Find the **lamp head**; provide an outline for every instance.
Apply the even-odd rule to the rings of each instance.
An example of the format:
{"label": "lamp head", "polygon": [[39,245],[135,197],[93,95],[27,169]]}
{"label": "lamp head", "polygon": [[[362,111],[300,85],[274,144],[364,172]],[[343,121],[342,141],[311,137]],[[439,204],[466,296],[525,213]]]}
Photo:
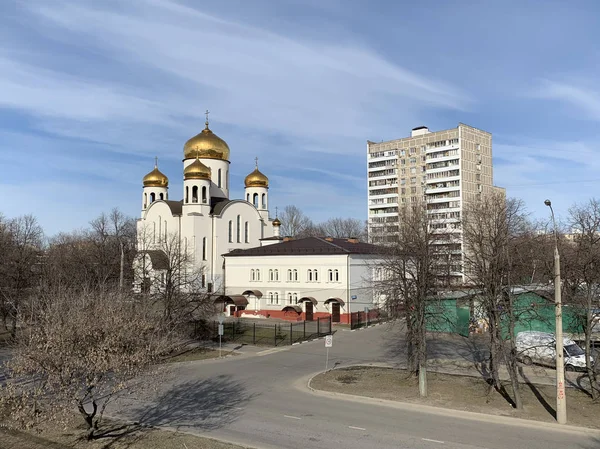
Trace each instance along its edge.
{"label": "lamp head", "polygon": [[551,206],[551,201],[548,199],[547,198],[544,202],[545,205],[549,207]]}

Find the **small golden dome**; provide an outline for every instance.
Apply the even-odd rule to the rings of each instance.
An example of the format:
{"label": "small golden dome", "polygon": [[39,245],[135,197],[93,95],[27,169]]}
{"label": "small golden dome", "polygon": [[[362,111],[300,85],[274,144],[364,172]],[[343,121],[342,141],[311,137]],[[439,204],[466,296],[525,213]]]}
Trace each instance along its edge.
{"label": "small golden dome", "polygon": [[280,221],[277,217],[273,220],[272,225],[275,226],[281,226],[281,222]]}
{"label": "small golden dome", "polygon": [[205,129],[201,132],[187,141],[184,146],[184,159],[199,158],[217,159],[229,161],[230,154],[230,150],[226,142],[220,138],[209,129],[208,116],[205,125]]}
{"label": "small golden dome", "polygon": [[168,179],[166,175],[159,171],[157,164],[157,160],[156,160],[154,169],[143,178],[143,187],[168,187]]}
{"label": "small golden dome", "polygon": [[211,176],[211,172],[210,168],[205,165],[196,157],[196,160],[184,169],[184,180],[195,179],[205,179],[210,180]]}
{"label": "small golden dome", "polygon": [[246,176],[245,181],[245,187],[268,187],[268,178],[262,173],[258,170],[258,164],[253,172]]}

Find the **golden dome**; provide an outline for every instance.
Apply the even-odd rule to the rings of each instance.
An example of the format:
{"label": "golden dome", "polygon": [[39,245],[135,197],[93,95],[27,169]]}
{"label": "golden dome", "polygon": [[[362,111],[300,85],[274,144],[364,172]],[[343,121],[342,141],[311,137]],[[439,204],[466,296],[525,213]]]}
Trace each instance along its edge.
{"label": "golden dome", "polygon": [[275,226],[281,226],[281,222],[280,221],[277,217],[273,220],[272,225]]}
{"label": "golden dome", "polygon": [[205,179],[210,180],[211,172],[210,168],[204,165],[197,157],[196,160],[184,169],[184,180],[193,179]]}
{"label": "golden dome", "polygon": [[268,187],[268,178],[262,173],[258,170],[258,164],[253,172],[246,176],[245,181],[245,187]]}
{"label": "golden dome", "polygon": [[159,171],[157,164],[157,160],[156,160],[154,169],[143,178],[143,187],[168,187],[168,179],[166,175]]}
{"label": "golden dome", "polygon": [[208,120],[205,123],[206,126],[204,130],[187,141],[184,146],[184,159],[198,158],[219,159],[229,161],[230,154],[230,150],[226,142],[220,138],[209,129]]}

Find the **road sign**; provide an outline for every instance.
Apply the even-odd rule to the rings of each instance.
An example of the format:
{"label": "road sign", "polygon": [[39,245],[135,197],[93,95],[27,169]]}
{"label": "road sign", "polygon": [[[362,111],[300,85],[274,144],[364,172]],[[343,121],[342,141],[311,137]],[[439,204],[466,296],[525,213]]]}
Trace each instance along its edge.
{"label": "road sign", "polygon": [[331,335],[327,335],[325,338],[325,347],[327,348],[331,348],[333,345],[333,336]]}
{"label": "road sign", "polygon": [[225,318],[224,313],[223,315],[222,313],[218,315],[218,320],[219,324],[223,324]]}
{"label": "road sign", "polygon": [[357,295],[352,295],[351,298],[351,300],[356,300],[357,299]]}
{"label": "road sign", "polygon": [[224,334],[224,328],[223,324],[219,324],[218,329],[218,335],[221,336]]}

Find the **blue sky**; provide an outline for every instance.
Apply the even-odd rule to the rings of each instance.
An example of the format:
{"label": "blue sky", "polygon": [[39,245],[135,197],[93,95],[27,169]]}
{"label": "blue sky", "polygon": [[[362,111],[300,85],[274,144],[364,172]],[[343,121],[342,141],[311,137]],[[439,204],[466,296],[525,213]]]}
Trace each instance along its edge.
{"label": "blue sky", "polygon": [[90,1],[31,0],[0,2],[0,147],[2,200],[0,210],[5,215],[36,214],[48,234],[80,228],[103,211],[116,207],[135,217],[140,213],[141,178],[152,169],[154,156],[158,156],[161,170],[170,177],[170,198],[181,198],[183,143],[202,129],[205,109],[211,110],[211,128],[231,146],[232,197],[243,197],[243,177],[253,169],[254,157],[270,180],[270,207],[295,204],[317,221],[340,215],[366,219],[366,142],[406,137],[414,126],[426,125],[433,130],[452,128],[460,121],[493,133],[494,183],[506,187],[509,196],[522,198],[535,218],[548,216],[542,200],[551,198],[556,211],[563,216],[570,205],[597,195],[600,178],[600,51],[599,6],[597,2],[531,1],[395,1],[311,0],[187,2],[182,0]]}

